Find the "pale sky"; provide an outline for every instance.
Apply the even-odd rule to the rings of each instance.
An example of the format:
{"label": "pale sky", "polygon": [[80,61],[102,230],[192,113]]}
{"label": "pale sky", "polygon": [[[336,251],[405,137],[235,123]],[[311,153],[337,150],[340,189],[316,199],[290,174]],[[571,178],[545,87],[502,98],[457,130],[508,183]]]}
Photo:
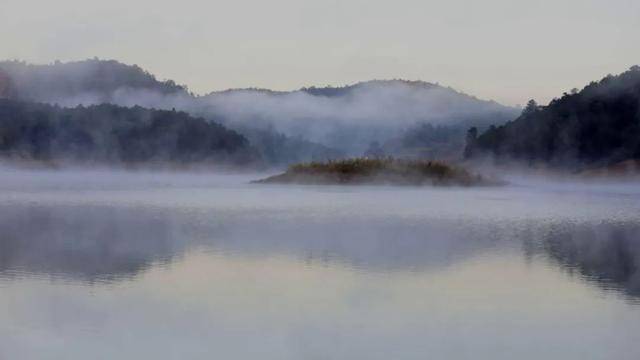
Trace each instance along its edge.
{"label": "pale sky", "polygon": [[37,63],[78,60],[96,56],[139,65],[163,79],[172,79],[198,93],[237,87],[259,87],[287,90],[308,86],[342,85],[364,80],[397,78],[438,82],[479,97],[512,105],[525,103],[531,97],[543,103],[574,87],[580,87],[609,73],[619,73],[640,62],[640,0],[555,0],[551,1],[491,0],[478,1],[438,0],[186,0],[175,1],[129,0],[0,0],[0,59],[19,59]]}

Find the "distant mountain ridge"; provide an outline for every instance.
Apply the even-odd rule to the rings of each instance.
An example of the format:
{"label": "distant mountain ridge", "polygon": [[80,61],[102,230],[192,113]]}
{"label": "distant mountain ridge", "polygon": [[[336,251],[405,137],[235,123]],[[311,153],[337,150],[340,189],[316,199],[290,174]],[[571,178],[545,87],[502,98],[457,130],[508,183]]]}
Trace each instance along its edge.
{"label": "distant mountain ridge", "polygon": [[453,94],[462,96],[477,100],[479,101],[503,106],[492,100],[481,100],[474,96],[458,91],[451,87],[446,87],[437,83],[433,83],[420,80],[390,79],[375,79],[371,80],[363,81],[348,85],[340,86],[332,86],[318,87],[314,86],[308,87],[304,87],[299,90],[316,96],[335,97],[346,96],[361,88],[374,87],[381,87],[393,85],[404,85],[419,90],[430,90],[439,88],[448,90]]}
{"label": "distant mountain ridge", "polygon": [[504,106],[492,101],[481,100],[469,95],[435,84],[419,81],[391,80],[372,80],[342,87],[306,88],[287,92],[258,89],[238,89],[211,93],[200,98],[200,102],[224,119],[222,123],[263,128],[274,128],[289,136],[299,137],[345,151],[352,155],[361,155],[373,140],[384,143],[421,124],[459,128],[459,138],[464,139],[464,131],[470,126],[484,128],[496,123],[502,123],[516,118],[521,110]]}
{"label": "distant mountain ridge", "polygon": [[[374,142],[385,143],[422,123],[437,126],[455,127],[460,139],[464,137],[464,129],[470,126],[487,127],[491,124],[503,123],[516,117],[520,110],[490,101],[482,100],[440,85],[421,81],[393,80],[371,80],[341,87],[309,87],[291,91],[276,91],[265,89],[231,89],[198,96],[190,93],[187,88],[172,81],[162,81],[136,65],[126,65],[114,60],[92,60],[44,65],[33,65],[16,61],[0,62],[0,68],[13,81],[16,98],[71,107],[107,103],[130,107],[137,105],[148,108],[185,111],[193,115],[221,123],[265,144],[279,144],[280,149],[263,149],[265,153],[280,154],[291,151],[291,144],[305,154],[318,154],[318,149],[325,146],[324,156],[333,153],[360,155]],[[286,136],[288,145],[276,140],[279,134]],[[460,141],[456,139],[454,148],[461,153]],[[261,135],[272,133],[266,138]]]}
{"label": "distant mountain ridge", "polygon": [[113,60],[95,59],[70,62],[59,62],[43,65],[36,65],[14,60],[0,62],[0,71],[10,78],[19,97],[26,100],[49,102],[54,98],[73,97],[86,93],[99,95],[95,100],[111,100],[113,93],[123,88],[151,91],[164,95],[189,95],[194,98],[209,98],[232,93],[256,93],[274,95],[282,95],[301,93],[330,98],[342,97],[366,90],[398,86],[410,88],[416,91],[438,89],[457,95],[467,101],[490,105],[500,109],[515,110],[510,107],[501,105],[491,100],[481,100],[475,97],[438,84],[420,81],[396,79],[388,80],[371,80],[338,87],[331,86],[321,87],[312,86],[290,91],[279,91],[261,88],[228,89],[221,91],[215,91],[203,96],[197,96],[189,93],[186,86],[180,85],[171,80],[160,81],[152,74],[137,65],[129,65]]}
{"label": "distant mountain ridge", "polygon": [[425,90],[441,90],[460,97],[468,101],[504,109],[516,110],[514,108],[502,105],[493,100],[483,100],[450,87],[446,87],[439,84],[418,80],[390,79],[374,79],[341,86],[329,86],[319,87],[315,86],[305,87],[295,90],[284,91],[265,88],[234,88],[218,91],[214,91],[202,96],[204,98],[236,93],[259,94],[278,96],[288,95],[298,93],[303,93],[318,97],[333,98],[345,97],[356,94],[360,91],[365,91],[370,89],[383,88],[393,86],[401,86],[411,88],[416,91]]}
{"label": "distant mountain ridge", "polygon": [[[251,92],[278,95],[284,95],[296,92],[303,92],[314,96],[337,97],[346,96],[359,89],[368,87],[383,86],[398,84],[424,89],[445,88],[450,90],[455,93],[479,100],[475,97],[456,90],[450,87],[444,87],[437,83],[433,83],[420,80],[390,79],[373,79],[340,86],[311,86],[293,90],[274,90],[266,88],[251,87],[247,88],[233,88],[217,91],[213,91],[203,96],[214,96],[218,94],[237,92]],[[492,100],[483,100],[492,103],[498,103]]]}
{"label": "distant mountain ridge", "polygon": [[130,88],[151,90],[164,94],[186,92],[186,87],[178,85],[171,80],[163,81],[157,80],[155,76],[135,65],[127,65],[114,60],[107,60],[92,59],[65,63],[61,62],[45,65],[35,65],[20,61],[0,61],[0,67],[11,79],[14,85],[16,94],[23,99],[46,102],[56,97],[74,96],[80,93],[90,93],[98,96],[98,100],[107,99],[109,94],[121,88]]}

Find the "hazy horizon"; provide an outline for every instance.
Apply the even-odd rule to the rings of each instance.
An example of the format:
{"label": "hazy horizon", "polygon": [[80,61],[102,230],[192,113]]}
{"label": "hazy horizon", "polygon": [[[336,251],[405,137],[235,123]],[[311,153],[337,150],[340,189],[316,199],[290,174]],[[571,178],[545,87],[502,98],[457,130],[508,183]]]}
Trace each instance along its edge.
{"label": "hazy horizon", "polygon": [[579,88],[610,73],[621,73],[640,60],[640,49],[632,45],[640,29],[640,4],[629,0],[618,0],[607,2],[568,0],[549,2],[492,0],[479,3],[404,0],[392,3],[379,1],[334,1],[318,3],[307,1],[279,0],[269,3],[250,0],[204,2],[196,0],[186,0],[178,3],[126,2],[119,0],[108,2],[64,0],[55,3],[42,3],[31,0],[3,0],[4,7],[10,11],[0,13],[0,38],[3,48],[0,58],[25,60],[34,63],[81,60],[95,56],[139,65],[162,79],[172,79],[199,94],[224,89],[253,87],[288,90],[309,86],[338,86],[373,79],[407,79],[439,83],[483,99],[492,99],[506,105],[524,104],[531,97],[543,104],[574,87]]}

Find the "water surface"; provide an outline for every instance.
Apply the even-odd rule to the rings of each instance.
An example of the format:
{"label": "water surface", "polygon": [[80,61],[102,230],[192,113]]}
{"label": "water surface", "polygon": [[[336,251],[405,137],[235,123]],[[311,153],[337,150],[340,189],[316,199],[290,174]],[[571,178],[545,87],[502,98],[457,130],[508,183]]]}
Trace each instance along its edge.
{"label": "water surface", "polygon": [[455,188],[333,187],[258,185],[247,184],[254,176],[86,171],[64,172],[17,172],[4,170],[0,179],[0,359],[520,359],[640,359],[640,186],[632,184],[517,183],[504,188],[459,189]]}

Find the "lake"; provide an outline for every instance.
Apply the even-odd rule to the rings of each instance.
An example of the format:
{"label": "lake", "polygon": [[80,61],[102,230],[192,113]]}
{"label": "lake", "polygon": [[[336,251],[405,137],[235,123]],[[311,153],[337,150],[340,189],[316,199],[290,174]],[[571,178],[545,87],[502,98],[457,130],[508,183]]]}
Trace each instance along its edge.
{"label": "lake", "polygon": [[94,171],[16,171],[4,169],[0,174],[0,359],[523,359],[640,359],[640,183],[588,184],[515,180],[507,187],[457,188],[294,186],[248,184],[263,174],[229,175]]}

